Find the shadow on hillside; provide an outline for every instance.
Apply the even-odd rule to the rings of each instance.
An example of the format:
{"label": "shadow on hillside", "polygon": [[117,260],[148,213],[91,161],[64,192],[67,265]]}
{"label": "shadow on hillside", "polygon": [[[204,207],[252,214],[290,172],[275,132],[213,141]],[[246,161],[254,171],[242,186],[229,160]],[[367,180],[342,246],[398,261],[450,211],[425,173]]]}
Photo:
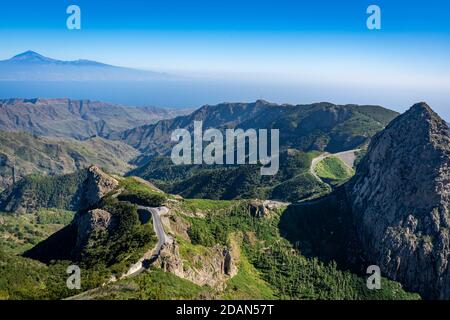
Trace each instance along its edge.
{"label": "shadow on hillside", "polygon": [[151,214],[148,210],[138,209],[137,211],[139,218],[141,224],[145,224],[148,223],[151,219]]}
{"label": "shadow on hillside", "polygon": [[23,256],[29,258],[40,261],[47,264],[54,260],[73,260],[72,249],[75,247],[77,239],[77,233],[76,228],[73,224],[69,224],[69,225],[56,232],[46,239],[42,241],[35,246],[24,253]]}
{"label": "shadow on hillside", "polygon": [[290,205],[285,211],[281,217],[279,225],[280,232],[283,237],[287,239],[299,250],[301,254],[309,258],[316,257],[323,262],[329,262],[333,260],[337,263],[339,269],[352,271],[358,273],[362,272],[362,266],[364,261],[362,253],[359,247],[355,232],[350,209],[346,199],[344,187],[339,187],[330,194],[318,199]]}

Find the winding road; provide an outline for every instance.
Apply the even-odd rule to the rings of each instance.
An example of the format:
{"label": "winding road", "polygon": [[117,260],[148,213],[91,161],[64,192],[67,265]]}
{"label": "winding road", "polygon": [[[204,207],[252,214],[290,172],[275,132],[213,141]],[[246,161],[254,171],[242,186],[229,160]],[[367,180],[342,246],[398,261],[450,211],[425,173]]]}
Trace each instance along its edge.
{"label": "winding road", "polygon": [[165,214],[170,210],[166,207],[152,207],[138,206],[138,210],[146,211],[150,213],[152,217],[153,225],[154,230],[158,239],[158,241],[155,247],[145,253],[141,259],[136,263],[130,267],[128,271],[119,278],[121,279],[136,275],[146,269],[160,256],[161,250],[165,243],[171,241],[171,237],[166,234],[164,230],[163,224],[161,218],[161,214]]}
{"label": "winding road", "polygon": [[104,285],[113,283],[120,279],[122,279],[137,275],[149,267],[159,257],[162,248],[165,243],[172,241],[172,238],[166,234],[164,230],[163,225],[161,218],[161,214],[165,214],[170,210],[166,207],[152,207],[138,206],[138,209],[146,211],[150,213],[152,217],[153,224],[154,230],[157,236],[158,242],[155,247],[147,251],[139,261],[130,267],[128,271],[125,273],[118,279],[114,277],[100,287],[88,290],[77,295],[69,297],[64,300],[81,300],[90,299],[90,295],[96,292],[101,292],[102,288]]}
{"label": "winding road", "polygon": [[152,216],[153,226],[158,239],[158,242],[155,249],[154,250],[154,254],[158,256],[159,256],[162,246],[168,241],[169,237],[165,232],[161,218],[161,214],[165,214],[169,211],[167,207],[147,207],[139,206],[138,209],[143,210],[150,212]]}

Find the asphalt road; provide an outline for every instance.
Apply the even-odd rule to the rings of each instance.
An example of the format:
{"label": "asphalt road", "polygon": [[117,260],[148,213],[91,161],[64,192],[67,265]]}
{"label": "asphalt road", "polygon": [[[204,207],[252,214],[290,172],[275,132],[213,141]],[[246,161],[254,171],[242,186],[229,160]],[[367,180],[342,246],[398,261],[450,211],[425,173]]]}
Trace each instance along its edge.
{"label": "asphalt road", "polygon": [[[161,218],[161,215],[166,213],[170,210],[166,207],[155,207],[157,208],[140,206],[139,205],[138,209],[148,211],[152,217],[154,230],[158,238],[158,242],[155,247],[146,252],[142,258],[136,263],[129,268],[129,270],[118,279],[114,277],[110,279],[107,283],[113,283],[120,279],[122,279],[137,275],[138,274],[146,269],[159,257],[162,248],[165,243],[171,240],[171,237],[166,234],[164,230],[163,225]],[[102,287],[98,287],[100,288],[95,288],[74,296],[67,298],[67,300],[80,300],[89,299],[90,294],[101,291]]]}
{"label": "asphalt road", "polygon": [[149,207],[139,206],[138,209],[143,210],[145,210],[151,213],[152,217],[153,224],[154,230],[157,236],[158,240],[157,246],[154,250],[154,255],[159,256],[162,246],[167,242],[168,238],[168,237],[164,230],[160,214],[169,209],[162,207]]}
{"label": "asphalt road", "polygon": [[145,253],[138,262],[131,266],[129,270],[125,274],[121,276],[121,279],[136,275],[149,267],[152,263],[156,261],[160,254],[162,248],[165,243],[171,240],[170,236],[165,233],[163,225],[161,218],[161,214],[167,213],[169,209],[166,207],[152,207],[138,206],[138,209],[141,210],[147,211],[151,214],[153,223],[153,227],[155,232],[158,239],[156,246]]}

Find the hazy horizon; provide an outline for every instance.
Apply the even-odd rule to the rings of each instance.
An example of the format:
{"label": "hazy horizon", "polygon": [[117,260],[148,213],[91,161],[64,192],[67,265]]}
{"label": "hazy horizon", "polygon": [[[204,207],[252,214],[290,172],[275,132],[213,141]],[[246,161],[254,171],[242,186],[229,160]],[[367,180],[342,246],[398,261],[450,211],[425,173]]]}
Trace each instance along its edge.
{"label": "hazy horizon", "polygon": [[122,87],[117,83],[78,83],[73,87],[63,81],[58,85],[47,86],[43,83],[2,83],[0,97],[56,97],[87,98],[125,104],[150,105],[165,107],[195,107],[227,101],[253,101],[261,98],[279,103],[291,103],[298,104],[325,101],[341,104],[377,104],[402,112],[415,102],[426,101],[445,119],[450,119],[450,109],[446,106],[450,98],[450,63],[448,56],[450,45],[450,25],[445,22],[450,3],[439,0],[421,6],[419,1],[377,1],[382,13],[382,30],[368,30],[366,24],[368,1],[338,3],[328,0],[305,4],[295,1],[248,1],[244,3],[234,0],[221,4],[204,1],[186,2],[172,0],[163,3],[148,1],[131,0],[126,6],[110,1],[93,1],[78,0],[82,15],[82,30],[67,30],[65,23],[69,1],[54,3],[50,1],[19,1],[3,6],[4,17],[0,22],[0,35],[4,40],[0,45],[0,60],[7,59],[24,51],[32,50],[51,58],[63,60],[87,59],[118,66],[169,73],[178,77],[175,81],[124,83]]}

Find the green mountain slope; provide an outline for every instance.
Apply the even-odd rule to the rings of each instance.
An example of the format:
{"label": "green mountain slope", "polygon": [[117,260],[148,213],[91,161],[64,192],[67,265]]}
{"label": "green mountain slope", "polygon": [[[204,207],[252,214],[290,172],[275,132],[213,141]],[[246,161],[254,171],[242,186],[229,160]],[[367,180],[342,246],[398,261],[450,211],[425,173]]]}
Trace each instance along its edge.
{"label": "green mountain slope", "polygon": [[71,139],[61,139],[40,137],[21,132],[8,132],[0,131],[0,191],[13,183],[14,174],[16,181],[29,174],[59,174],[70,173],[94,164],[104,168],[108,171],[122,173],[127,171],[132,168],[128,163],[139,153],[133,148],[123,143],[116,141],[110,141],[100,138],[94,138],[83,141],[79,141]]}
{"label": "green mountain slope", "polygon": [[80,200],[82,184],[86,178],[87,173],[86,170],[80,170],[71,174],[55,176],[48,176],[32,175],[26,177],[7,189],[0,194],[0,211],[8,212],[17,214],[36,211],[41,208],[54,208],[77,211],[78,209],[78,204]]}
{"label": "green mountain slope", "polygon": [[138,159],[141,164],[150,158],[160,155],[168,155],[174,143],[170,141],[171,132],[179,127],[192,131],[194,120],[203,121],[204,129],[211,128],[224,129],[229,128],[280,129],[280,143],[282,149],[293,148],[303,151],[322,150],[333,152],[348,150],[366,144],[372,135],[384,128],[391,120],[397,116],[396,112],[377,106],[337,105],[329,103],[319,103],[308,105],[279,105],[260,100],[253,103],[225,103],[213,106],[207,105],[188,115],[169,120],[164,120],[152,125],[147,125],[128,130],[118,134],[112,133],[108,138],[121,140],[138,149],[145,154]]}
{"label": "green mountain slope", "polygon": [[259,166],[255,165],[237,166],[173,165],[170,158],[160,157],[153,159],[145,165],[130,172],[129,175],[136,175],[150,181],[168,193],[177,194],[190,198],[229,199],[242,199],[249,198],[272,199],[294,201],[322,194],[328,190],[326,185],[314,178],[309,172],[312,158],[319,154],[315,152],[304,152],[290,149],[280,155],[280,169],[276,176],[261,176]]}
{"label": "green mountain slope", "polygon": [[[151,181],[166,192],[193,198],[228,199],[258,198],[297,201],[324,194],[330,188],[310,174],[311,158],[315,156],[317,151],[339,152],[365,146],[373,135],[384,128],[398,113],[377,106],[337,105],[327,103],[320,103],[308,105],[279,105],[260,100],[254,103],[225,103],[214,106],[207,105],[188,115],[125,131],[118,135],[111,135],[110,138],[120,139],[143,152],[133,162],[140,166],[129,173]],[[224,130],[229,128],[256,129],[263,128],[268,129],[275,128],[280,130],[280,170],[274,177],[261,177],[258,166],[209,165],[173,165],[169,157],[173,144],[170,140],[171,132],[178,128],[193,130],[193,122],[202,120],[204,129],[212,127]],[[347,172],[338,172],[338,177],[331,177],[329,182],[336,183],[344,181],[343,174],[347,177],[353,173]],[[338,163],[333,170],[341,171]]]}
{"label": "green mountain slope", "polygon": [[317,175],[323,180],[329,182],[333,185],[338,184],[344,182],[350,178],[354,175],[354,170],[348,166],[341,160],[335,156],[331,156],[324,159],[317,163],[315,170]]}
{"label": "green mountain slope", "polygon": [[48,237],[71,222],[74,216],[74,212],[55,209],[42,209],[31,213],[20,215],[13,215],[6,213],[0,213],[0,246],[5,252],[14,253],[22,253]]}
{"label": "green mountain slope", "polygon": [[[86,209],[79,211],[70,225],[57,232],[26,253],[27,257],[57,263],[46,266],[25,258],[2,254],[0,259],[7,268],[0,268],[0,275],[11,267],[20,263],[23,271],[14,276],[22,279],[13,286],[6,281],[0,281],[0,290],[4,297],[20,299],[25,297],[50,298],[63,298],[71,296],[75,299],[170,299],[179,298],[202,299],[417,299],[417,295],[406,293],[399,284],[383,279],[382,290],[368,291],[363,276],[339,269],[335,263],[303,255],[303,248],[298,247],[282,236],[284,231],[280,227],[288,210],[283,203],[242,200],[224,201],[197,199],[184,199],[162,193],[144,181],[133,178],[110,177],[97,169],[89,169],[96,179],[86,180],[108,188],[102,190],[102,195]],[[164,230],[170,238],[150,267],[137,276],[114,281],[105,286],[99,286],[114,275],[119,276],[135,263],[144,252],[155,245],[156,240],[151,228],[152,224],[142,217],[136,205],[166,206],[167,212],[161,215]],[[64,267],[74,262],[80,265],[85,276],[82,290],[77,291],[56,288],[66,274]],[[43,276],[29,278],[25,276],[39,269]],[[37,282],[47,290],[36,290]],[[27,288],[25,294],[20,292],[26,284]],[[88,191],[93,187],[83,184]]]}

